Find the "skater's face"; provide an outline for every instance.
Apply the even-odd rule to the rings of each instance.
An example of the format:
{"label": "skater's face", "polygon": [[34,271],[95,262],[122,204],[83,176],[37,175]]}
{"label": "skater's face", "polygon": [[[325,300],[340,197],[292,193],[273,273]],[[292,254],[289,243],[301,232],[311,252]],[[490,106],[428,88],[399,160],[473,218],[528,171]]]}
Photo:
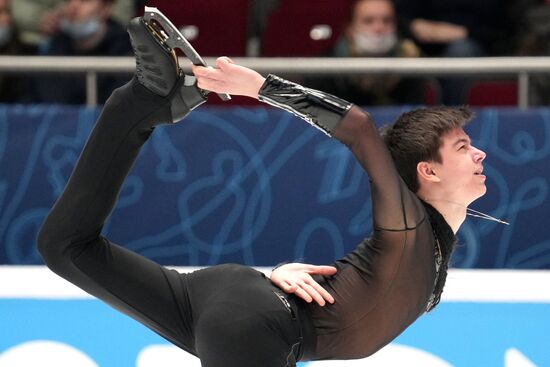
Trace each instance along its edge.
{"label": "skater's face", "polygon": [[442,190],[443,196],[454,202],[458,202],[467,205],[476,199],[484,195],[486,191],[485,181],[487,177],[482,174],[483,170],[483,161],[486,156],[485,152],[473,146],[469,137],[461,127],[448,132],[441,137],[441,145],[439,150],[441,158],[441,162],[430,162],[431,169],[438,179],[440,189]]}
{"label": "skater's face", "polygon": [[105,19],[110,16],[111,4],[102,0],[66,0],[64,5],[65,17],[74,22],[85,21],[96,18],[97,19]]}

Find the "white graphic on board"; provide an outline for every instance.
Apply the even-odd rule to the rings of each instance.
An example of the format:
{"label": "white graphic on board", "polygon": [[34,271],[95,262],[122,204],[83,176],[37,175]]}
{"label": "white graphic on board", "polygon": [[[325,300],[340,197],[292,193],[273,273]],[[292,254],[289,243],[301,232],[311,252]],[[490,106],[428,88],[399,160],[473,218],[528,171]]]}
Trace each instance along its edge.
{"label": "white graphic on board", "polygon": [[6,350],[0,354],[0,367],[15,367],[28,366],[51,367],[100,367],[91,358],[81,351],[67,344],[45,340],[37,340],[20,344]]}

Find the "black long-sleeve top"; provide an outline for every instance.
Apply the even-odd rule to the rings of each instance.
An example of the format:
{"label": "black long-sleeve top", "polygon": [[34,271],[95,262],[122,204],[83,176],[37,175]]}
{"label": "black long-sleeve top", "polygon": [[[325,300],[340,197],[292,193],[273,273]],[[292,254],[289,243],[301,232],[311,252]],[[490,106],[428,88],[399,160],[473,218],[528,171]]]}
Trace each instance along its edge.
{"label": "black long-sleeve top", "polygon": [[334,263],[338,271],[334,276],[317,277],[317,281],[334,296],[336,303],[322,307],[311,303],[310,310],[317,337],[317,344],[313,359],[349,359],[369,356],[390,342],[425,312],[434,288],[436,274],[435,257],[436,235],[442,247],[455,241],[454,233],[439,213],[433,208],[419,200],[417,196],[408,189],[396,170],[390,154],[369,116],[354,106],[336,127],[333,136],[348,146],[370,177],[373,218],[373,234],[353,251]]}

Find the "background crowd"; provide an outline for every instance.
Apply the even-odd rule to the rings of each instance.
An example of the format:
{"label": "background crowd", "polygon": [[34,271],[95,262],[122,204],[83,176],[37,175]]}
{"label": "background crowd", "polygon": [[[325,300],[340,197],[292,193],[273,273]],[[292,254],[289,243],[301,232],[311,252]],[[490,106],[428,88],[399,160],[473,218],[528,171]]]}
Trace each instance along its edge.
{"label": "background crowd", "polygon": [[[156,6],[174,22],[204,56],[255,56],[388,57],[410,58],[427,57],[537,56],[550,55],[550,0],[311,0],[305,1],[283,0],[187,0],[183,1],[163,0],[140,1],[136,0],[0,0],[0,55],[93,56],[130,56],[133,52],[124,26],[130,19],[143,12],[143,5]],[[330,92],[360,105],[422,104],[431,102],[454,105],[467,103],[475,80],[462,77],[414,78],[395,75],[337,75],[329,77],[310,77],[300,80],[305,85]],[[0,103],[48,103],[81,104],[85,102],[85,83],[83,75],[64,75],[0,73]],[[531,104],[550,104],[550,78],[546,75],[532,77]],[[98,77],[98,102],[103,103],[112,90],[126,81],[130,75],[105,74]],[[504,87],[496,93],[507,93]]]}

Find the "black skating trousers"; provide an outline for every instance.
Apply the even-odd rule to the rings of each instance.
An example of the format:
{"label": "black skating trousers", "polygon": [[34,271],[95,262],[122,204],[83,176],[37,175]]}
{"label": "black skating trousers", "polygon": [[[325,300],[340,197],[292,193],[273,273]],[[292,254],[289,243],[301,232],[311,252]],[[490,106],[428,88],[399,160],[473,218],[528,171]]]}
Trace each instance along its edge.
{"label": "black skating trousers", "polygon": [[143,145],[159,122],[169,121],[169,100],[152,94],[134,79],[114,92],[106,103],[63,192],[49,213],[38,235],[38,248],[48,267],[54,272],[123,313],[137,320],[179,347],[199,357],[203,367],[277,367],[294,366],[301,354],[303,333],[297,301],[291,298],[290,308],[284,295],[261,273],[251,268],[238,265],[220,265],[186,274],[170,270],[137,254],[111,242],[100,234],[104,222],[114,207],[122,184]]}

